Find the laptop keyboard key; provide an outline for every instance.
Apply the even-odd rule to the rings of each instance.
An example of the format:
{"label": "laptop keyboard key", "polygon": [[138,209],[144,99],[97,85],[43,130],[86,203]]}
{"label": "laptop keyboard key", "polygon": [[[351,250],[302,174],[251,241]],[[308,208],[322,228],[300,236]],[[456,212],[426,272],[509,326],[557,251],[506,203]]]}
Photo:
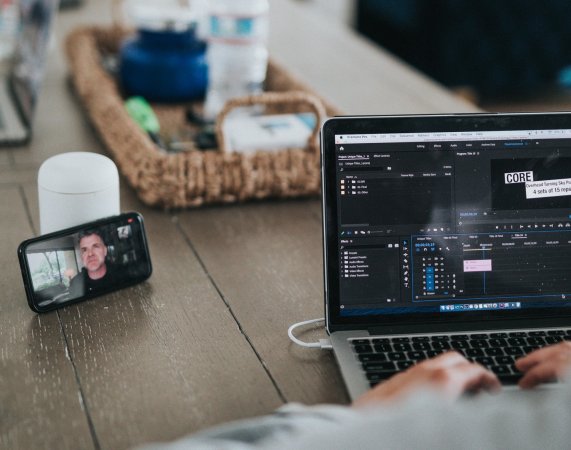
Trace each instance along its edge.
{"label": "laptop keyboard key", "polygon": [[403,361],[407,359],[405,354],[402,352],[391,352],[387,355],[390,361]]}
{"label": "laptop keyboard key", "polygon": [[501,333],[491,333],[490,336],[491,338],[496,339],[503,339],[508,337],[508,334],[504,332],[499,332]]}
{"label": "laptop keyboard key", "polygon": [[549,330],[548,332],[547,330],[547,335],[550,336],[561,336],[565,335],[565,331],[563,330]]}
{"label": "laptop keyboard key", "polygon": [[362,363],[363,369],[367,372],[376,372],[383,371],[381,372],[393,371],[393,372],[397,370],[394,362],[390,361],[384,362],[366,362]]}
{"label": "laptop keyboard key", "polygon": [[413,343],[414,342],[427,342],[431,339],[427,336],[416,336],[412,338]]}
{"label": "laptop keyboard key", "polygon": [[506,339],[502,338],[496,338],[494,339],[490,339],[489,341],[489,345],[492,347],[504,347],[508,345]]}
{"label": "laptop keyboard key", "polygon": [[465,352],[466,356],[470,358],[482,357],[485,356],[483,350],[481,349],[476,348],[472,348],[470,349],[466,349]]}
{"label": "laptop keyboard key", "polygon": [[502,348],[486,348],[488,349],[484,349],[485,354],[488,356],[503,356],[504,354]]}
{"label": "laptop keyboard key", "polygon": [[521,378],[522,378],[523,374],[519,373],[509,373],[511,374],[506,374],[498,375],[498,378],[503,385],[514,385],[518,383]]}
{"label": "laptop keyboard key", "polygon": [[470,336],[463,334],[459,335],[452,335],[451,338],[453,341],[468,340]]}
{"label": "laptop keyboard key", "polygon": [[362,353],[373,353],[373,348],[369,345],[355,345],[354,347],[354,351],[359,354]]}
{"label": "laptop keyboard key", "polygon": [[506,354],[508,355],[519,356],[524,354],[524,351],[519,347],[507,347],[503,349]]}
{"label": "laptop keyboard key", "polygon": [[498,365],[494,366],[491,366],[490,369],[493,372],[497,375],[505,375],[512,374],[512,372],[509,366],[505,365]]}
{"label": "laptop keyboard key", "polygon": [[395,371],[376,371],[374,372],[367,372],[366,375],[367,379],[372,382],[375,381],[379,382],[377,381],[385,380],[391,377],[395,374]]}
{"label": "laptop keyboard key", "polygon": [[451,347],[454,349],[465,349],[470,348],[470,346],[469,341],[461,340],[456,340],[451,342]]}
{"label": "laptop keyboard key", "polygon": [[542,337],[529,337],[525,340],[527,340],[527,344],[530,346],[541,346],[545,345],[545,339]]}
{"label": "laptop keyboard key", "polygon": [[396,363],[399,370],[405,370],[414,365],[414,362],[412,361],[400,361]]}
{"label": "laptop keyboard key", "polygon": [[446,335],[436,335],[438,336],[433,336],[431,337],[431,341],[436,342],[449,341],[450,339],[450,337]]}
{"label": "laptop keyboard key", "polygon": [[353,339],[355,340],[351,340],[352,345],[356,346],[357,345],[370,345],[370,343],[369,339]]}
{"label": "laptop keyboard key", "polygon": [[422,351],[411,351],[407,353],[407,355],[408,359],[412,361],[419,361],[427,358],[424,352]]}
{"label": "laptop keyboard key", "polygon": [[390,344],[390,339],[386,338],[374,338],[376,339],[372,339],[372,341],[373,345],[382,344]]}
{"label": "laptop keyboard key", "polygon": [[489,347],[489,345],[487,341],[482,339],[479,339],[475,340],[467,341],[469,342],[471,347],[474,348],[485,348]]}
{"label": "laptop keyboard key", "polygon": [[491,357],[477,357],[473,359],[475,360],[474,361],[486,367],[488,367],[496,364],[493,358]]}
{"label": "laptop keyboard key", "polygon": [[509,338],[507,341],[509,345],[514,346],[521,346],[526,345],[525,339],[523,338]]}
{"label": "laptop keyboard key", "polygon": [[429,342],[414,342],[413,345],[414,350],[430,350],[431,348],[431,346]]}
{"label": "laptop keyboard key", "polygon": [[490,337],[486,334],[480,333],[476,334],[472,334],[470,337],[471,339],[476,340],[488,339]]}
{"label": "laptop keyboard key", "polygon": [[432,342],[432,349],[437,350],[449,350],[451,347],[450,343],[446,341],[435,341],[437,342]]}
{"label": "laptop keyboard key", "polygon": [[392,351],[392,348],[390,344],[378,344],[374,346],[376,352],[388,352]]}
{"label": "laptop keyboard key", "polygon": [[509,337],[513,338],[517,338],[526,337],[527,335],[527,333],[525,332],[510,332],[509,335]]}
{"label": "laptop keyboard key", "polygon": [[531,331],[527,334],[531,337],[547,336],[545,335],[548,334],[544,331]]}
{"label": "laptop keyboard key", "polygon": [[405,351],[410,351],[413,349],[412,348],[411,344],[407,343],[393,343],[393,347],[394,351],[400,352]]}
{"label": "laptop keyboard key", "polygon": [[365,354],[359,354],[358,357],[361,362],[371,362],[386,361],[387,359],[386,355],[382,353],[367,353]]}
{"label": "laptop keyboard key", "polygon": [[514,357],[512,356],[499,356],[495,358],[497,364],[500,365],[513,365],[514,361]]}
{"label": "laptop keyboard key", "polygon": [[563,336],[547,336],[545,339],[546,343],[549,344],[554,344],[563,341]]}

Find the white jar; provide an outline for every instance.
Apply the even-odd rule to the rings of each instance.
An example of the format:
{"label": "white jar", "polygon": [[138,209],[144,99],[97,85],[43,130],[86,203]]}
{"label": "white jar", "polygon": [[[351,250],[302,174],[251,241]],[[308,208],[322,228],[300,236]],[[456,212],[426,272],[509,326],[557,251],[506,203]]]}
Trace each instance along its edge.
{"label": "white jar", "polygon": [[120,213],[119,179],[117,167],[112,160],[102,155],[88,152],[70,152],[57,155],[50,158],[41,165],[38,175],[38,185],[41,235]]}
{"label": "white jar", "polygon": [[269,0],[212,0],[208,3],[210,8],[209,15],[207,58],[208,66],[208,89],[204,109],[204,118],[213,121],[226,103],[231,98],[261,93],[266,74],[268,59],[267,43],[269,22]]}

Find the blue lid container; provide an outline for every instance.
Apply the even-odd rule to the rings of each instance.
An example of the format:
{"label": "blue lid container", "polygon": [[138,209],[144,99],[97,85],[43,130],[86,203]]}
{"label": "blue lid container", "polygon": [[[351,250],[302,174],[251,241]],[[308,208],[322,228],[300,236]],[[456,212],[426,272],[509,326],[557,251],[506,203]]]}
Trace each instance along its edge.
{"label": "blue lid container", "polygon": [[163,27],[139,28],[136,35],[124,41],[120,49],[120,82],[126,96],[140,95],[150,101],[161,102],[181,102],[204,99],[207,83],[206,43],[197,38],[195,24],[189,26],[184,29],[170,27],[166,21]]}

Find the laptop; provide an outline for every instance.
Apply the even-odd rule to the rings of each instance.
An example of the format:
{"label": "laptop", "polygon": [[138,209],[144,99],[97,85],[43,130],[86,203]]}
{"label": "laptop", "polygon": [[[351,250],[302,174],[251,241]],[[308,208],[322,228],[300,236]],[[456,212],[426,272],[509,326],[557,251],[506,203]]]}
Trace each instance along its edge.
{"label": "laptop", "polygon": [[43,76],[46,54],[52,25],[57,8],[58,0],[21,0],[19,4],[20,18],[20,27],[13,57],[8,69],[0,79],[0,145],[17,145],[26,143],[31,137],[32,120]]}
{"label": "laptop", "polygon": [[326,326],[341,372],[352,399],[391,376],[427,358],[452,349],[496,372],[502,383],[515,388],[521,375],[514,366],[515,359],[540,347],[571,338],[571,113],[545,113],[541,114],[492,114],[362,117],[340,117],[327,120],[321,131]]}

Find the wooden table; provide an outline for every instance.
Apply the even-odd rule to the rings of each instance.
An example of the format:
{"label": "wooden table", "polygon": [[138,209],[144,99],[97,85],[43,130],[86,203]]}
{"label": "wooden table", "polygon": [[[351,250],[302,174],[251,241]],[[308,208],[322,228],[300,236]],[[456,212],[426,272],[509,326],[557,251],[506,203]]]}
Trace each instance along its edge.
{"label": "wooden table", "polygon": [[[285,402],[322,403],[346,403],[348,399],[331,353],[298,348],[290,343],[285,332],[290,323],[323,316],[321,232],[319,199],[256,203],[167,213],[144,206],[122,179],[122,210],[140,210],[146,220],[154,271],[149,282],[45,315],[35,315],[27,306],[16,255],[18,242],[39,233],[36,174],[43,160],[60,152],[77,151],[105,152],[68,85],[66,65],[60,43],[71,28],[79,23],[110,22],[110,1],[92,0],[79,9],[62,12],[57,20],[57,46],[52,51],[38,108],[32,144],[24,147],[0,149],[0,287],[0,448],[105,448],[120,449],[152,440],[169,440],[221,422],[268,413]],[[474,107],[455,98],[440,87],[348,30],[321,20],[316,13],[291,0],[272,0],[270,52],[331,102],[347,113],[412,113],[473,111]],[[309,341],[323,336],[324,332],[315,328],[302,336]]]}

